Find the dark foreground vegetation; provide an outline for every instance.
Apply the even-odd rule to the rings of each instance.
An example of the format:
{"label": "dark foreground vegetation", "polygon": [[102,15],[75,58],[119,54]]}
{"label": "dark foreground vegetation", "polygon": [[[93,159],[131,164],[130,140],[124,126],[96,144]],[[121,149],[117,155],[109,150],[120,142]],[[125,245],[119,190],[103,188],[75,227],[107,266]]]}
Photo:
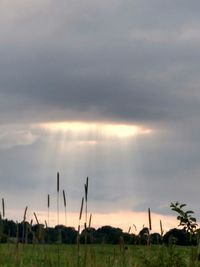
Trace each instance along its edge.
{"label": "dark foreground vegetation", "polygon": [[[150,208],[148,208],[148,213],[149,225],[140,230],[136,235],[136,227],[133,223],[135,230],[132,234],[130,225],[128,232],[124,232],[119,228],[115,228],[111,226],[103,226],[97,229],[91,226],[92,213],[88,219],[87,205],[88,203],[88,176],[84,186],[85,196],[82,198],[79,219],[79,223],[77,230],[72,227],[67,227],[63,225],[59,225],[59,202],[60,184],[59,173],[57,173],[57,225],[53,228],[49,226],[49,221],[50,195],[47,196],[47,221],[43,224],[39,223],[37,215],[33,213],[36,224],[33,225],[33,218],[30,223],[26,219],[26,215],[28,207],[26,206],[22,222],[18,223],[11,220],[6,219],[4,198],[2,198],[2,215],[0,215],[0,267],[62,267],[66,266],[71,267],[157,267],[200,267],[200,229],[197,228],[196,218],[193,217],[194,212],[190,210],[186,210],[186,204],[180,204],[179,202],[171,203],[170,207],[177,215],[178,225],[179,229],[175,228],[163,233],[162,224],[160,220],[160,233],[153,233],[151,221],[152,220]],[[65,220],[67,207],[65,192],[63,189],[63,200],[65,211]],[[84,230],[80,231],[81,226],[82,214],[85,210]]]}
{"label": "dark foreground vegetation", "polygon": [[198,253],[196,247],[183,247],[171,245],[170,246],[160,245],[141,246],[133,245],[124,246],[123,244],[115,245],[108,245],[104,244],[98,245],[80,245],[79,251],[76,245],[65,245],[61,244],[47,245],[43,245],[37,244],[33,245],[23,244],[0,244],[0,266],[3,267],[60,267],[199,267],[200,265],[197,257]]}
{"label": "dark foreground vegetation", "polygon": [[155,245],[168,244],[173,244],[185,246],[193,246],[198,244],[199,232],[198,230],[193,234],[185,232],[184,230],[174,228],[165,233],[162,237],[160,233],[150,233],[149,228],[145,227],[137,234],[128,233],[124,233],[120,228],[116,228],[109,226],[103,226],[97,229],[92,228],[87,228],[83,230],[80,234],[72,227],[66,227],[62,225],[57,226],[53,228],[49,227],[46,227],[42,224],[31,225],[27,222],[16,223],[13,221],[5,219],[6,220],[0,220],[0,243],[14,243],[37,244],[53,244],[57,243],[70,244],[77,244],[77,237],[79,237],[79,243],[82,244],[119,244],[121,239],[125,244],[140,245],[144,245],[151,244]]}
{"label": "dark foreground vegetation", "polygon": [[[161,221],[160,222],[161,230],[160,228],[160,233],[151,233],[151,216],[150,209],[148,209],[149,223],[149,228],[145,227],[137,234],[130,233],[131,226],[128,232],[124,232],[119,228],[115,228],[111,226],[103,226],[97,229],[91,227],[91,219],[88,228],[85,222],[85,229],[80,232],[80,219],[78,230],[72,227],[66,227],[63,225],[58,225],[53,228],[47,225],[40,224],[35,213],[34,213],[37,223],[38,224],[33,225],[25,220],[27,208],[25,210],[24,220],[20,223],[17,223],[11,220],[3,219],[0,216],[0,243],[12,243],[35,244],[54,244],[58,243],[67,244],[118,244],[122,242],[127,245],[149,245],[174,244],[182,246],[196,246],[199,244],[200,234],[200,229],[197,228],[196,218],[193,217],[193,211],[189,210],[184,210],[187,204],[181,204],[178,202],[175,203],[171,203],[170,208],[178,214],[177,219],[182,229],[177,229],[175,228],[170,230],[164,234]],[[81,218],[83,207],[83,198],[82,200],[80,218]]]}

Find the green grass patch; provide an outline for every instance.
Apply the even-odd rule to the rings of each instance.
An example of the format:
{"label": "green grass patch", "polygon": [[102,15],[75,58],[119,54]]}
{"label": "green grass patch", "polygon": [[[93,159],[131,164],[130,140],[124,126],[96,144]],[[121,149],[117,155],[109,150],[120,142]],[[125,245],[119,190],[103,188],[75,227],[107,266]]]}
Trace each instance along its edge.
{"label": "green grass patch", "polygon": [[200,261],[198,261],[197,250],[195,247],[162,246],[157,245],[153,246],[135,246],[133,245],[122,247],[118,245],[86,245],[88,246],[81,245],[79,253],[78,255],[77,245],[41,245],[37,244],[33,245],[25,245],[21,244],[17,245],[13,244],[0,244],[0,266],[3,267],[48,267],[101,267],[178,267],[196,267],[200,266]]}

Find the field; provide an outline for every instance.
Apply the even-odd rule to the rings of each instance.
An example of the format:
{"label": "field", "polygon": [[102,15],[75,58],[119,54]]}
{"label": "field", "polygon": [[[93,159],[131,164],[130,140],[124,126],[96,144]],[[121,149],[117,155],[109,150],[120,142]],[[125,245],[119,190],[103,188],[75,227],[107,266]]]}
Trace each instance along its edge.
{"label": "field", "polygon": [[170,247],[156,245],[154,246],[138,246],[132,245],[128,246],[112,245],[80,245],[80,254],[78,255],[77,245],[63,245],[59,244],[51,245],[41,245],[37,244],[33,245],[13,244],[0,244],[0,267],[14,267],[12,266],[20,267],[45,267],[49,266],[56,267],[76,267],[120,267],[156,267],[160,266],[167,267],[185,267],[183,266],[195,267],[200,266],[200,263],[196,257],[197,252],[195,247],[188,247],[168,246]]}
{"label": "field", "polygon": [[[170,230],[163,235],[162,223],[160,219],[160,233],[151,233],[152,228],[151,219],[151,211],[148,207],[149,228],[145,226],[137,235],[130,232],[131,228],[130,226],[128,232],[123,232],[122,229],[106,225],[96,229],[91,227],[91,213],[88,221],[87,205],[88,189],[88,176],[84,187],[86,196],[82,197],[79,219],[78,231],[72,227],[66,227],[63,225],[59,225],[59,193],[60,189],[59,180],[59,173],[57,173],[57,224],[54,228],[48,227],[50,202],[50,194],[47,198],[48,218],[44,225],[40,223],[34,211],[35,225],[32,219],[30,223],[26,221],[27,205],[24,212],[23,221],[20,223],[5,219],[5,207],[4,198],[2,198],[2,210],[3,220],[0,216],[0,267],[200,267],[200,230],[196,229],[197,225],[196,220],[193,216],[193,211],[189,210],[185,210],[186,204],[181,204],[178,202],[170,204],[171,209],[178,214],[177,220],[180,221],[181,230],[175,228]],[[85,209],[85,219],[84,228],[81,232],[81,220]],[[66,203],[65,192],[63,189],[63,198],[66,217]]]}

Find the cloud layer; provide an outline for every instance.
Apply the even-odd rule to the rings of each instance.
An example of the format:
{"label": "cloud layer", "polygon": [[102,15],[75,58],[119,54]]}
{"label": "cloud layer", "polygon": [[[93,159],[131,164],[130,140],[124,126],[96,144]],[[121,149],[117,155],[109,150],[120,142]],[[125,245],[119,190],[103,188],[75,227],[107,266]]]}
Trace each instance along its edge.
{"label": "cloud layer", "polygon": [[[0,181],[3,193],[24,190],[27,194],[35,192],[35,204],[43,200],[40,194],[51,183],[49,190],[53,191],[54,175],[58,169],[67,177],[63,185],[69,189],[74,204],[83,192],[76,188],[89,174],[91,182],[91,206],[101,212],[106,204],[108,212],[113,209],[144,210],[150,205],[156,212],[167,213],[170,201],[177,200],[189,203],[199,214],[199,209],[196,202],[199,184],[199,153],[200,149],[199,138],[200,129],[199,120],[200,113],[199,70],[200,21],[198,12],[200,5],[197,1],[180,0],[163,2],[156,0],[149,2],[144,0],[128,1],[117,0],[105,1],[87,0],[83,2],[77,1],[31,1],[18,0],[14,1],[1,1],[0,6],[0,132]],[[104,136],[100,141],[96,135],[97,143],[82,143],[82,136],[74,138],[68,134],[52,134],[31,126],[52,121],[67,121],[100,122],[135,125],[141,125],[154,130],[153,135],[121,140],[107,140]],[[90,140],[90,132],[86,140]]]}

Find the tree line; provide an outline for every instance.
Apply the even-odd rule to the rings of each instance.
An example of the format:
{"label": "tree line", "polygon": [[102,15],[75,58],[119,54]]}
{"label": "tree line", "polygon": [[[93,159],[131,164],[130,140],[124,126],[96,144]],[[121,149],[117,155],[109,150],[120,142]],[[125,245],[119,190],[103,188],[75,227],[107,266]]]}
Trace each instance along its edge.
{"label": "tree line", "polygon": [[147,244],[164,244],[191,245],[196,245],[198,241],[198,237],[199,231],[196,231],[194,234],[187,232],[183,229],[177,229],[175,228],[170,230],[163,235],[159,233],[150,233],[149,228],[145,227],[137,234],[123,232],[122,229],[109,226],[103,226],[97,229],[93,228],[87,228],[82,230],[80,234],[72,227],[67,227],[60,225],[53,227],[46,227],[42,224],[31,225],[30,223],[26,222],[17,223],[11,220],[5,219],[0,219],[0,242],[3,243],[40,243],[53,244],[57,243],[70,244],[77,244],[77,238],[79,235],[79,242],[82,244],[86,243],[89,244],[119,244],[121,241],[125,244],[146,245]]}

